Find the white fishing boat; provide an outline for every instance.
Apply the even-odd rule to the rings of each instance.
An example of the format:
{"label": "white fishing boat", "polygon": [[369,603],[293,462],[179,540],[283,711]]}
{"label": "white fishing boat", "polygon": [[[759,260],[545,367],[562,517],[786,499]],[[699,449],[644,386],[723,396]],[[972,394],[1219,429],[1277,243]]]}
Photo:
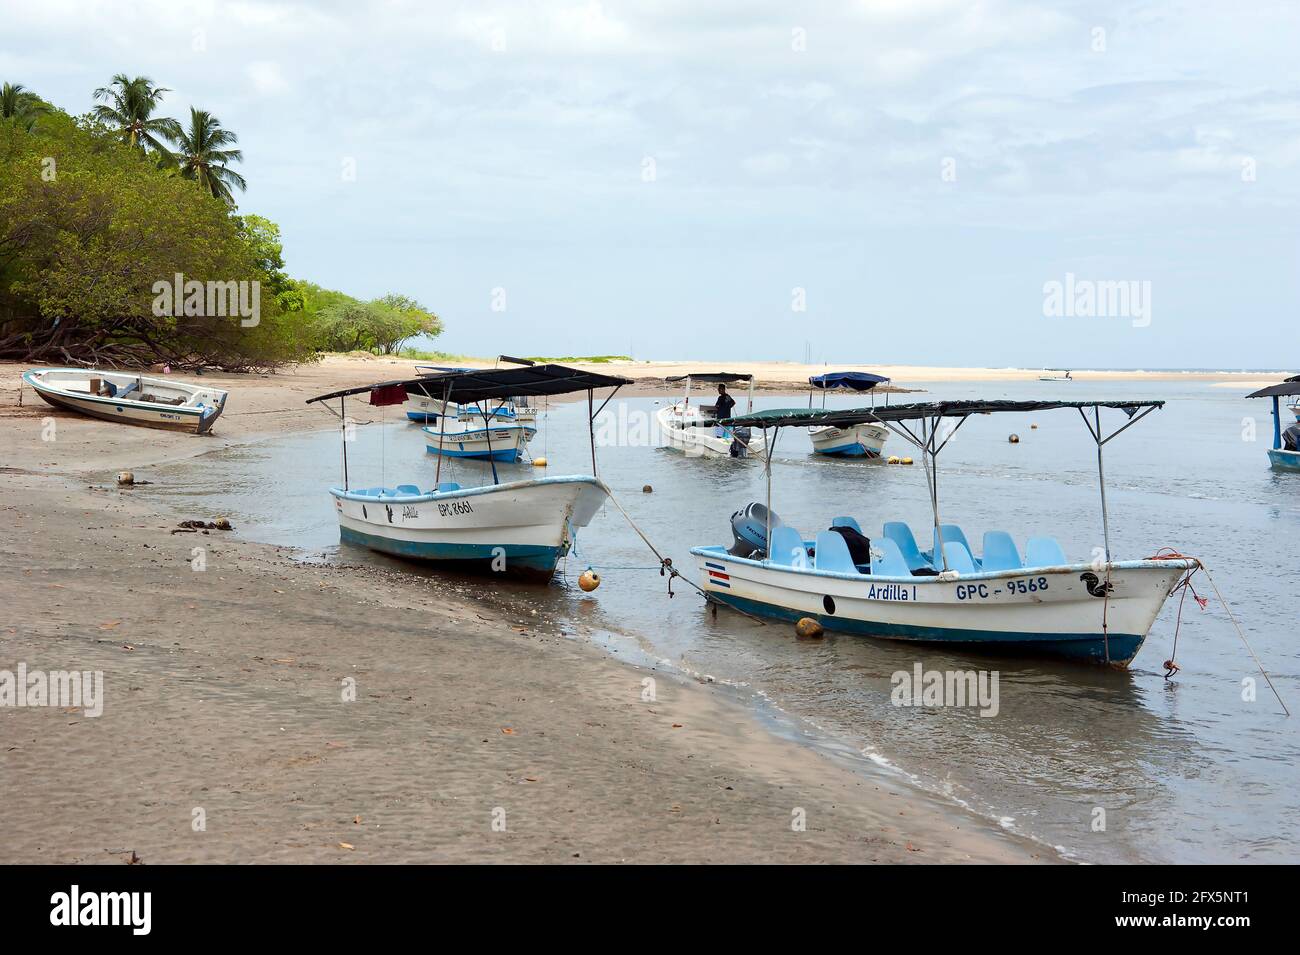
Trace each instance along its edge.
{"label": "white fishing boat", "polygon": [[[559,560],[568,553],[578,530],[589,523],[609,493],[597,476],[593,438],[592,474],[550,477],[501,483],[491,457],[493,484],[470,487],[441,480],[443,459],[440,455],[432,484],[422,487],[414,483],[352,489],[348,481],[346,439],[343,444],[343,484],[329,489],[334,499],[341,540],[395,556],[429,562],[450,568],[482,571],[549,581]],[[549,364],[526,368],[454,372],[345,390],[310,399],[308,403],[338,400],[338,417],[346,423],[346,397],[366,393],[374,406],[403,404],[410,393],[436,398],[441,405],[482,405],[514,395],[540,396],[588,391],[589,429],[614,392],[631,380]],[[593,409],[595,388],[614,389],[597,410]]]}
{"label": "white fishing boat", "polygon": [[[1138,652],[1169,593],[1199,562],[1183,557],[1114,561],[1111,554],[1101,450],[1104,443],[1164,403],[1157,401],[1109,402],[953,401],[845,411],[766,411],[730,419],[727,424],[773,431],[773,446],[779,428],[824,423],[846,426],[876,420],[920,449],[934,514],[933,547],[923,552],[905,522],[885,522],[880,535],[867,539],[853,516],[834,517],[828,529],[809,538],[783,523],[770,510],[771,467],[767,459],[768,506],[753,505],[733,516],[734,543],[693,548],[702,586],[713,600],[750,613],[786,619],[813,618],[828,629],[878,637],[979,649],[1038,654],[1127,666]],[[1054,537],[1029,538],[1023,556],[1010,534],[993,528],[984,533],[982,552],[976,556],[960,527],[940,522],[935,468],[938,452],[970,415],[1078,408],[1097,445],[1105,554],[1090,560],[1069,560]],[[1129,419],[1109,435],[1102,433],[1100,410],[1121,409]],[[944,417],[958,422],[939,439],[939,426]]]}
{"label": "white fishing boat", "polygon": [[434,414],[431,419],[434,423],[421,429],[426,436],[426,448],[429,454],[513,463],[520,459],[527,444],[536,434],[536,427],[518,421],[513,415],[503,416],[499,408],[496,412],[460,408],[452,414]]}
{"label": "white fishing boat", "polygon": [[753,410],[753,376],[748,374],[720,373],[703,373],[666,378],[669,383],[685,382],[686,390],[681,400],[661,408],[655,415],[665,446],[693,456],[724,458],[742,458],[765,453],[764,439],[747,428],[725,427],[719,423],[715,404],[691,404],[691,388],[694,383],[703,383],[722,387],[741,380],[749,383],[747,411]]}
{"label": "white fishing boat", "polygon": [[1038,380],[1050,382],[1068,382],[1073,380],[1070,370],[1058,370],[1055,371],[1063,371],[1063,374],[1057,375],[1048,375],[1040,376]]}
{"label": "white fishing boat", "polygon": [[[875,459],[880,457],[889,432],[885,426],[877,422],[863,422],[847,427],[824,426],[808,428],[814,453],[838,457],[860,457]],[[858,393],[872,392],[877,385],[891,381],[888,377],[862,372],[834,372],[808,378],[813,391],[821,390],[823,410],[828,390],[845,389]],[[812,391],[808,405],[812,408]]]}
{"label": "white fishing boat", "polygon": [[224,409],[229,392],[168,378],[157,378],[121,372],[70,368],[29,369],[21,379],[49,404],[98,418],[149,427],[203,434],[209,432]]}
{"label": "white fishing boat", "polygon": [[1287,409],[1296,414],[1296,419],[1284,429],[1282,425],[1282,415],[1280,407],[1280,398],[1300,396],[1300,374],[1286,379],[1280,383],[1249,394],[1248,398],[1266,397],[1272,399],[1273,437],[1272,447],[1267,451],[1272,469],[1283,471],[1300,471],[1300,411],[1300,403],[1291,403]]}

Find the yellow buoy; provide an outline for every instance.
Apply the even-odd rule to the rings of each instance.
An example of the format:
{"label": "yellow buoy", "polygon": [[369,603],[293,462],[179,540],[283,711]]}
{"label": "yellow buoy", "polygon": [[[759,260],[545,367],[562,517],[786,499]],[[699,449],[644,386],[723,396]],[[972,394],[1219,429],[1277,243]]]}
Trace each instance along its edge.
{"label": "yellow buoy", "polygon": [[642,489],[643,493],[649,494],[653,492],[652,486],[648,484],[645,484]]}
{"label": "yellow buoy", "polygon": [[1031,423],[1031,430],[1035,430],[1038,429],[1038,425],[1035,423]]}
{"label": "yellow buoy", "polygon": [[117,475],[117,483],[122,486],[129,486],[135,484],[134,476],[131,471],[120,471]]}
{"label": "yellow buoy", "polygon": [[887,464],[900,464],[900,458],[895,455],[891,455],[887,460]]}
{"label": "yellow buoy", "polygon": [[532,465],[535,467],[546,467],[548,463],[547,458],[543,457],[537,457],[532,460]]}
{"label": "yellow buoy", "polygon": [[1009,436],[1008,441],[1013,444],[1019,443],[1020,440],[1018,435],[1013,433]]}
{"label": "yellow buoy", "polygon": [[900,463],[904,465],[912,465],[914,460],[910,457],[905,457],[901,459]]}
{"label": "yellow buoy", "polygon": [[585,592],[591,592],[598,588],[601,582],[601,577],[590,567],[579,576],[579,586]]}
{"label": "yellow buoy", "polygon": [[795,627],[797,635],[802,638],[812,638],[821,637],[824,631],[822,625],[815,619],[809,617],[805,617],[798,620]]}

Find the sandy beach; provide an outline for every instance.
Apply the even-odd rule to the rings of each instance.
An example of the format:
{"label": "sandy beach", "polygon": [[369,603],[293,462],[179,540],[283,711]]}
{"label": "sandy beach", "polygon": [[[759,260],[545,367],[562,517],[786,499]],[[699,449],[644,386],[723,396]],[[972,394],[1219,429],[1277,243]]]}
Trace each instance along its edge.
{"label": "sandy beach", "polygon": [[[153,465],[279,434],[328,427],[330,419],[302,402],[323,390],[409,374],[410,362],[333,359],[269,376],[203,376],[234,394],[214,436],[202,438],[100,422],[47,407],[29,389],[18,406],[19,366],[0,366],[0,547],[8,571],[0,578],[0,668],[102,670],[105,689],[102,716],[53,708],[0,707],[0,769],[6,781],[1,862],[273,862],[857,862],[912,863],[1055,861],[1052,853],[886,776],[864,776],[770,732],[722,687],[625,663],[587,640],[581,622],[507,616],[457,585],[439,589],[409,574],[297,562],[288,549],[242,541],[230,534],[173,533],[182,515],[144,506],[111,478],[122,467],[147,481]],[[641,700],[646,676],[657,679],[657,700]],[[202,548],[205,570],[192,570],[195,548]]]}

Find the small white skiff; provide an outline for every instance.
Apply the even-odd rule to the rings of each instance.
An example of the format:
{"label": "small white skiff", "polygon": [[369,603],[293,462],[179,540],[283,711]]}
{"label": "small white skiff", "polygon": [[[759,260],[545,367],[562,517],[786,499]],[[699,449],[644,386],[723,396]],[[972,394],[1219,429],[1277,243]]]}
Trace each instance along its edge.
{"label": "small white skiff", "polygon": [[32,369],[22,374],[22,378],[46,403],[94,417],[137,425],[202,434],[208,433],[224,409],[229,392],[168,378],[156,378],[120,372],[69,368]]}

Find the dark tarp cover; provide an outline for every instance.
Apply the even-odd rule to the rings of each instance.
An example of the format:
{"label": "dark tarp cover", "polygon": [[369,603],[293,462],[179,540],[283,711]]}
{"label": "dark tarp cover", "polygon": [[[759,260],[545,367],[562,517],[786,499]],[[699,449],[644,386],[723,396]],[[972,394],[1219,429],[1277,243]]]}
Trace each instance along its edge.
{"label": "dark tarp cover", "polygon": [[813,387],[825,389],[842,388],[848,388],[855,391],[864,392],[873,389],[876,385],[891,381],[888,377],[862,372],[835,372],[808,378],[809,382]]}
{"label": "dark tarp cover", "polygon": [[597,374],[558,364],[547,364],[516,368],[474,370],[423,376],[418,378],[384,382],[338,391],[308,399],[308,404],[398,386],[411,393],[460,404],[469,404],[486,399],[505,399],[518,396],[549,396],[609,387],[615,388],[632,383],[630,379],[616,376]]}
{"label": "dark tarp cover", "polygon": [[1146,407],[1161,408],[1165,402],[1154,400],[1112,401],[1026,401],[1001,400],[979,401],[957,401],[914,403],[872,408],[848,409],[769,409],[727,419],[721,423],[728,426],[750,427],[819,426],[847,427],[868,422],[900,421],[944,417],[965,417],[969,415],[1002,412],[1028,412],[1069,408],[1117,408],[1132,416],[1136,410]]}
{"label": "dark tarp cover", "polygon": [[748,381],[753,378],[752,374],[730,373],[699,373],[668,377],[664,381],[671,383],[683,382],[689,379],[696,382],[721,383],[729,383],[739,381]]}

